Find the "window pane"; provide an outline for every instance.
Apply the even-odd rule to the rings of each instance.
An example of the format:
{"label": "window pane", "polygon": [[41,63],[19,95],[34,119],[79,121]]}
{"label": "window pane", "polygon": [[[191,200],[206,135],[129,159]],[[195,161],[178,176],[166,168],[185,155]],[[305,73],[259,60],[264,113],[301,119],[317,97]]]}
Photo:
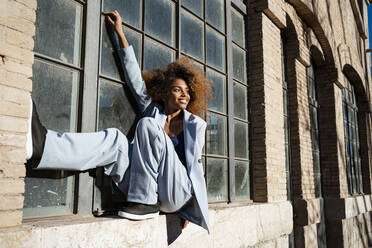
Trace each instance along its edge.
{"label": "window pane", "polygon": [[310,128],[317,130],[318,130],[318,109],[315,107],[311,107],[312,113],[311,120],[312,118],[312,124],[311,122],[312,127]]}
{"label": "window pane", "polygon": [[204,16],[203,15],[203,0],[182,0],[182,5],[186,7],[194,13],[200,17]]}
{"label": "window pane", "polygon": [[233,58],[233,78],[238,80],[243,83],[246,83],[246,60],[245,51],[234,45],[233,46],[232,52]]}
{"label": "window pane", "polygon": [[235,121],[234,132],[235,139],[234,137],[235,145],[235,157],[244,158],[248,159],[248,153],[249,155],[248,146],[248,125],[244,123],[237,121]]}
{"label": "window pane", "polygon": [[203,37],[204,29],[203,22],[194,17],[190,14],[183,10],[182,9],[181,16],[181,51],[197,59],[202,60],[204,59],[203,52],[204,45],[204,41]]}
{"label": "window pane", "polygon": [[208,117],[207,138],[207,154],[226,155],[227,153],[227,142],[226,121],[226,117],[210,113],[208,113]]}
{"label": "window pane", "polygon": [[[71,70],[35,59],[33,67],[33,87],[32,96],[38,109],[39,116],[42,122],[47,128],[61,132],[76,131],[77,104],[79,73]],[[73,200],[73,177],[59,179],[27,177],[25,180],[25,194],[23,214],[27,216],[58,214],[68,212],[72,212]],[[62,173],[57,171],[54,175]]]}
{"label": "window pane", "polygon": [[206,0],[206,5],[205,3],[206,9],[206,20],[207,22],[215,27],[222,32],[224,32],[224,1],[222,0]]}
{"label": "window pane", "polygon": [[227,160],[222,159],[207,158],[207,188],[208,198],[209,202],[218,201],[227,201],[228,193],[228,181],[227,164]]}
{"label": "window pane", "polygon": [[175,5],[172,1],[166,0],[146,0],[145,5],[145,31],[149,34],[162,41],[169,45],[174,46],[175,40]]}
{"label": "window pane", "polygon": [[235,161],[235,196],[237,200],[249,199],[250,195],[249,174],[249,163],[247,162],[239,161]]}
{"label": "window pane", "polygon": [[35,46],[34,48],[35,52],[72,64],[79,65],[80,61],[81,34],[82,18],[82,14],[83,10],[81,5],[75,1],[65,0],[38,0],[38,4],[36,14],[36,23]]}
{"label": "window pane", "polygon": [[[102,25],[101,49],[101,56],[100,61],[101,59],[100,73],[107,76],[120,80],[120,76],[119,69],[121,65],[118,59],[115,59],[115,49],[111,40],[109,40],[115,38],[108,35],[113,35],[108,33],[105,22],[103,20]],[[125,28],[125,33],[129,44],[132,45],[137,58],[141,58],[139,53],[141,49],[141,34],[134,31],[128,28]],[[138,60],[138,61],[140,65],[140,60]]]}
{"label": "window pane", "polygon": [[244,19],[242,15],[239,12],[232,8],[231,15],[232,36],[232,38],[233,42],[234,41],[244,48],[245,46],[245,30]]}
{"label": "window pane", "polygon": [[234,82],[233,84],[234,94],[234,116],[242,119],[247,120],[248,116],[248,112],[247,93],[247,88],[244,86]]}
{"label": "window pane", "polygon": [[163,66],[168,64],[172,62],[175,58],[175,52],[164,46],[156,42],[149,39],[145,39],[144,46],[144,60],[143,69],[146,70],[150,70],[154,68]]}
{"label": "window pane", "polygon": [[41,122],[46,126],[46,128],[61,132],[72,132],[76,131],[78,99],[78,90],[79,74],[78,72],[48,63],[36,59],[33,66],[33,86],[32,97],[34,100],[37,107]]}
{"label": "window pane", "polygon": [[127,135],[135,120],[136,116],[135,112],[134,107],[130,102],[127,95],[129,92],[125,92],[122,84],[112,83],[106,80],[100,80],[99,89],[99,116],[98,129],[100,130],[113,127],[117,128],[123,133]]}
{"label": "window pane", "polygon": [[106,13],[106,11],[110,11],[117,10],[121,16],[124,22],[137,28],[141,28],[141,22],[142,4],[142,0],[103,0],[103,9]]}
{"label": "window pane", "polygon": [[226,111],[226,93],[225,84],[226,86],[225,76],[219,73],[212,71],[214,70],[207,69],[207,73],[206,74],[208,79],[209,79],[214,83],[213,92],[213,97],[209,102],[209,109],[225,113]]}
{"label": "window pane", "polygon": [[64,178],[60,179],[36,178],[31,178],[25,177],[25,188],[24,199],[23,216],[30,216],[51,215],[60,214],[68,212],[72,212],[73,208],[73,187],[74,189],[73,177]]}
{"label": "window pane", "polygon": [[286,117],[288,114],[288,103],[287,90],[283,89],[283,113]]}
{"label": "window pane", "polygon": [[207,28],[206,31],[206,60],[207,64],[218,69],[222,71],[225,71],[225,40],[224,36],[221,35],[209,28]]}

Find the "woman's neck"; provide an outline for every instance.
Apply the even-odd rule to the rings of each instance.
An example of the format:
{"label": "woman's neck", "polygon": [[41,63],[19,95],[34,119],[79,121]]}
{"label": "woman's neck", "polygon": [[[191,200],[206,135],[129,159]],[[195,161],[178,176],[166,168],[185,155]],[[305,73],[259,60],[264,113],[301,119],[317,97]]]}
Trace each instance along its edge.
{"label": "woman's neck", "polygon": [[175,120],[181,118],[182,116],[182,111],[183,110],[179,109],[175,111],[167,111],[166,109],[167,121],[168,122],[172,121],[170,120]]}

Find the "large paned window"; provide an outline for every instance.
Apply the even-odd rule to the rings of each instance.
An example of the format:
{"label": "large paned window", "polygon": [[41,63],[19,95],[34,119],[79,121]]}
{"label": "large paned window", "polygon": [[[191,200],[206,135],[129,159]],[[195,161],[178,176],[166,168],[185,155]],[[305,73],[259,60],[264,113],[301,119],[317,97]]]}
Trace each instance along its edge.
{"label": "large paned window", "polygon": [[[83,24],[83,13],[84,5],[78,1],[68,0],[38,0],[36,24],[35,45],[34,49],[35,59],[33,66],[33,83],[32,96],[37,106],[41,121],[49,129],[64,132],[76,132],[78,124],[78,99],[82,70],[81,63]],[[73,205],[74,177],[64,177],[64,172],[45,172],[36,173],[29,170],[25,182],[24,216],[58,214],[72,212]]]}
{"label": "large paned window", "polygon": [[[209,108],[204,118],[208,123],[203,159],[209,202],[226,202],[236,200],[245,200],[250,198],[249,162],[247,78],[245,36],[245,6],[241,1],[231,0],[108,0],[94,1],[72,0],[38,0],[35,43],[34,85],[33,94],[43,122],[48,128],[62,132],[71,131],[95,131],[115,127],[131,138],[134,130],[138,112],[135,102],[125,82],[122,71],[118,69],[119,61],[115,52],[118,42],[112,30],[106,23],[103,12],[117,9],[123,19],[123,28],[129,42],[133,47],[142,71],[165,65],[182,56],[189,56],[198,67],[202,69],[214,84],[213,91],[214,97],[209,103]],[[119,194],[115,194],[110,177],[104,176],[101,169],[96,170],[92,185],[82,185],[80,178],[75,191],[73,177],[63,177],[63,172],[59,173],[60,179],[50,179],[49,173],[45,178],[26,178],[25,215],[41,215],[71,212],[73,208],[78,209],[84,206],[90,208],[93,201],[93,211],[104,212],[115,208],[126,198]],[[53,211],[32,212],[33,207],[43,209],[52,206]],[[79,192],[74,198],[73,192]],[[92,186],[92,194],[88,189]]]}
{"label": "large paned window", "polygon": [[345,146],[346,154],[347,170],[348,188],[350,194],[355,194],[362,193],[362,173],[361,169],[360,148],[359,138],[358,123],[358,109],[356,103],[356,98],[354,88],[350,82],[345,76],[345,87],[342,91],[343,105],[344,133],[345,139]]}
{"label": "large paned window", "polygon": [[291,201],[291,180],[290,151],[290,138],[289,140],[290,132],[290,120],[289,115],[288,92],[288,87],[286,79],[286,55],[285,51],[286,41],[284,37],[282,36],[281,42],[281,46],[282,68],[282,73],[283,95],[283,111],[284,123],[285,151],[286,174],[287,186],[287,199]]}
{"label": "large paned window", "polygon": [[314,179],[315,191],[315,197],[322,197],[321,180],[321,172],[320,157],[319,134],[319,127],[318,118],[319,106],[317,98],[317,84],[314,70],[314,66],[312,63],[307,69],[306,73],[307,77],[308,92],[309,102],[309,108],[311,124],[311,138],[312,144],[313,166]]}

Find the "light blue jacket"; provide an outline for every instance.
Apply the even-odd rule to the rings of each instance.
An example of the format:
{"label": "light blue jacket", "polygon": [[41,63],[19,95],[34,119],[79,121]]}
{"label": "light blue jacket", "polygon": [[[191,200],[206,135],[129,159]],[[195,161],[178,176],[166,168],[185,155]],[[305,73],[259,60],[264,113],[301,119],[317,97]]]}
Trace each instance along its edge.
{"label": "light blue jacket", "polygon": [[[186,162],[186,165],[189,177],[192,183],[195,196],[187,205],[177,212],[181,217],[203,227],[209,232],[210,230],[208,212],[208,204],[206,187],[201,157],[202,151],[205,141],[205,132],[207,124],[203,119],[185,110],[184,111],[184,135]],[[142,78],[140,69],[137,62],[132,46],[118,50],[118,54],[123,68],[127,84],[133,94],[144,117],[152,117],[162,126],[164,126],[167,117],[164,111],[164,107],[158,103],[152,102],[150,97],[146,92],[146,86]]]}

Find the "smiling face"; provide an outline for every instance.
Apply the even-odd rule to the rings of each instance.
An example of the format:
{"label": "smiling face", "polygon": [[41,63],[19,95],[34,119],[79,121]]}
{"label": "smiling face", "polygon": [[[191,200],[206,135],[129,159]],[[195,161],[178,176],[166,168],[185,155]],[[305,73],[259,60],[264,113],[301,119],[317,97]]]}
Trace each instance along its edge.
{"label": "smiling face", "polygon": [[189,88],[185,81],[183,79],[177,78],[179,79],[174,80],[170,87],[169,88],[166,98],[164,100],[165,108],[167,112],[172,113],[177,111],[181,109],[183,110],[186,109],[190,101],[190,97]]}

